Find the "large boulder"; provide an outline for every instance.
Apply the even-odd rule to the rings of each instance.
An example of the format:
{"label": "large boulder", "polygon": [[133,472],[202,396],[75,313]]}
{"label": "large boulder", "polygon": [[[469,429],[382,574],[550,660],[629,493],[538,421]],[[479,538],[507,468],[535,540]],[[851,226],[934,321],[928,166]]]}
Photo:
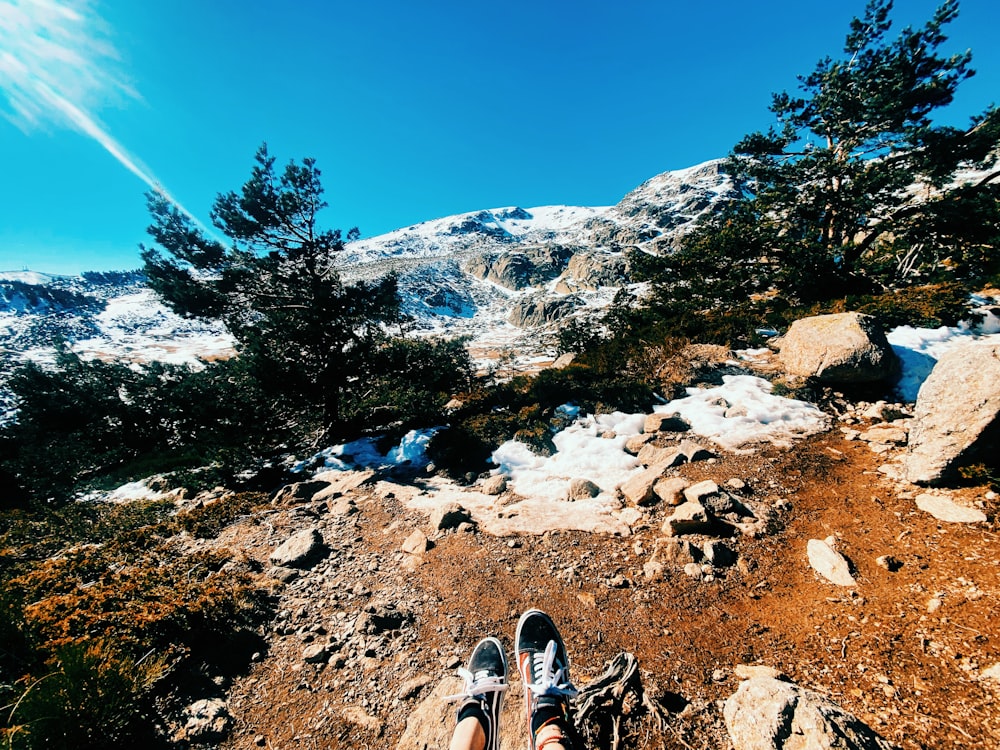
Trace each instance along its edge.
{"label": "large boulder", "polygon": [[918,393],[909,438],[909,448],[905,460],[906,477],[912,482],[924,484],[935,483],[946,477],[956,465],[983,459],[996,461],[996,449],[1000,429],[1000,344],[971,341],[955,346],[942,355]]}
{"label": "large boulder", "polygon": [[779,350],[778,360],[789,374],[831,383],[867,383],[890,379],[898,370],[898,360],[875,318],[859,313],[852,312],[809,317],[795,321],[784,336],[773,343]]}
{"label": "large boulder", "polygon": [[755,677],[741,683],[736,693],[725,702],[723,714],[734,750],[893,750],[894,746],[857,718],[819,694],[790,683],[767,677]]}

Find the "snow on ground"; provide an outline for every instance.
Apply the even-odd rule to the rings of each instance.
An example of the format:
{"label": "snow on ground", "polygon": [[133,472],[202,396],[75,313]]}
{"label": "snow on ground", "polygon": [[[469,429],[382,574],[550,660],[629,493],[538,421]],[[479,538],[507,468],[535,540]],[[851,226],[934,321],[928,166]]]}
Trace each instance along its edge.
{"label": "snow on ground", "polygon": [[102,332],[101,337],[77,341],[72,348],[83,356],[115,355],[131,360],[146,361],[156,360],[174,364],[192,364],[199,360],[229,357],[233,355],[233,339],[217,325],[182,318],[159,303],[149,290],[112,299],[96,320]]}
{"label": "snow on ground", "polygon": [[[570,480],[577,478],[590,479],[602,489],[602,494],[613,495],[615,488],[642,468],[634,457],[623,450],[628,438],[641,432],[645,414],[611,414],[581,417],[552,438],[558,452],[547,457],[534,454],[522,443],[508,440],[492,455],[499,472],[507,476],[514,491],[527,497],[561,500],[566,497]],[[725,449],[737,450],[752,443],[767,442],[788,446],[793,440],[825,430],[828,422],[822,412],[811,404],[771,394],[771,384],[767,381],[753,376],[725,376],[723,385],[709,388],[690,388],[687,396],[654,408],[656,412],[679,413],[692,424],[692,433],[709,439]]]}
{"label": "snow on ground", "polygon": [[916,400],[920,387],[929,375],[934,365],[943,354],[958,343],[970,340],[979,340],[1000,342],[1000,318],[992,311],[986,311],[982,321],[977,325],[962,323],[957,326],[932,329],[901,326],[894,329],[886,335],[901,363],[901,374],[895,389],[901,400],[912,403]]}
{"label": "snow on ground", "polygon": [[315,473],[331,470],[353,470],[361,468],[385,468],[402,465],[425,466],[429,461],[426,451],[427,445],[437,429],[411,430],[401,439],[400,443],[385,454],[379,451],[376,439],[367,437],[328,448],[304,461],[298,463],[292,467],[292,472],[299,473],[309,470]]}
{"label": "snow on ground", "polygon": [[654,408],[657,413],[678,413],[692,425],[692,433],[708,438],[727,450],[738,451],[755,443],[768,442],[787,448],[796,439],[823,431],[828,427],[827,419],[823,412],[813,404],[772,394],[772,383],[759,377],[743,375],[723,375],[723,385],[709,388],[687,388],[688,396]]}
{"label": "snow on ground", "polygon": [[613,495],[615,487],[622,483],[640,468],[636,458],[624,451],[624,444],[628,438],[641,432],[645,415],[617,413],[579,418],[552,438],[557,452],[550,456],[542,456],[532,452],[523,442],[507,441],[494,452],[492,458],[500,473],[508,477],[515,492],[524,496],[558,501],[566,498],[570,480],[577,478],[588,479],[596,484],[608,495]]}

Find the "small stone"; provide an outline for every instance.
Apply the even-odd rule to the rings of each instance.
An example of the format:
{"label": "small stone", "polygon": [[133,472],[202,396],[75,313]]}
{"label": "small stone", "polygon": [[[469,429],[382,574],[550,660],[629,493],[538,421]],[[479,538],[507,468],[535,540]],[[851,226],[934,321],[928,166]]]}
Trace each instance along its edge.
{"label": "small stone", "polygon": [[423,688],[433,681],[430,677],[424,675],[416,677],[405,682],[401,685],[397,693],[398,700],[409,700],[418,696]]}
{"label": "small stone", "polygon": [[579,478],[575,478],[570,481],[569,487],[567,493],[567,499],[573,501],[590,499],[598,496],[601,492],[601,488],[593,482],[587,479]]}
{"label": "small stone", "polygon": [[643,565],[643,572],[644,578],[648,581],[659,581],[664,579],[664,565],[660,562],[651,560]]}
{"label": "small stone", "polygon": [[417,528],[411,533],[403,543],[401,548],[403,552],[409,555],[421,555],[429,549],[429,541],[426,535]]}
{"label": "small stone", "polygon": [[502,494],[507,488],[507,477],[501,474],[496,474],[488,478],[482,483],[481,490],[484,494],[493,496]]}
{"label": "small stone", "polygon": [[732,565],[736,560],[736,553],[723,542],[716,540],[710,540],[703,544],[703,550],[706,560],[714,566],[719,567],[726,567]]}
{"label": "small stone", "polygon": [[303,661],[310,663],[322,663],[327,660],[328,644],[314,643],[309,645],[303,650],[302,655]]}
{"label": "small stone", "polygon": [[885,569],[891,572],[895,572],[903,566],[903,563],[891,555],[883,555],[876,558],[876,564]]}
{"label": "small stone", "polygon": [[830,582],[840,586],[852,587],[857,585],[855,580],[851,574],[849,565],[844,557],[839,553],[826,541],[812,539],[807,542],[807,555],[811,567],[824,578]]}
{"label": "small stone", "polygon": [[684,573],[690,577],[700,580],[702,575],[702,570],[701,566],[696,563],[689,563],[684,566]]}
{"label": "small stone", "polygon": [[932,614],[936,612],[940,609],[942,605],[942,599],[935,597],[929,600],[927,604],[926,609],[928,613]]}
{"label": "small stone", "polygon": [[742,492],[747,489],[747,484],[742,480],[738,478],[730,478],[725,484],[727,488],[737,492]]}

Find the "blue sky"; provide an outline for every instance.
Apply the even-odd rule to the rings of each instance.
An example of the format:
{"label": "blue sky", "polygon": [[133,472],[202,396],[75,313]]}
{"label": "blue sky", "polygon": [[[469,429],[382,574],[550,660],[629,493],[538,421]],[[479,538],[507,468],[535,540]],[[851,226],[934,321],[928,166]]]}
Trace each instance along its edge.
{"label": "blue sky", "polygon": [[[823,3],[813,0],[678,2],[672,0],[455,2],[451,0],[158,0],[0,0],[0,252],[0,271],[27,269],[56,273],[137,268],[139,242],[147,242],[146,181],[154,181],[205,223],[216,193],[238,188],[249,174],[255,149],[265,140],[280,163],[310,155],[318,160],[330,206],[322,218],[328,228],[358,226],[365,237],[452,213],[509,205],[606,205],[659,172],[723,156],[744,134],[770,125],[770,93],[795,86],[823,55],[839,56],[851,16],[863,13],[864,0]],[[949,119],[958,125],[1000,98],[1000,4],[993,0],[963,0],[959,19],[948,27],[948,52],[972,48],[977,76],[964,84]],[[921,24],[939,3],[928,0],[897,0],[896,27]]]}

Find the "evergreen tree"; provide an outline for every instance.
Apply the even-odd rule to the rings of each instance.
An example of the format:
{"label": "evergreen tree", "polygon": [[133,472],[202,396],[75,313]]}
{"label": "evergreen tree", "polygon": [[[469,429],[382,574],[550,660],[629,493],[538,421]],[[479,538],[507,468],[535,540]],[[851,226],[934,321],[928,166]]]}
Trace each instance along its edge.
{"label": "evergreen tree", "polygon": [[990,107],[963,129],[933,123],[932,116],[952,102],[958,86],[972,75],[970,51],[945,57],[938,51],[946,40],[943,29],[958,13],[957,0],[947,0],[922,28],[906,28],[890,39],[892,0],[870,0],[863,17],[852,19],[841,59],[823,58],[810,75],[799,77],[800,95],[775,94],[771,106],[778,124],[745,137],[734,148],[726,167],[743,195],[736,202],[705,217],[671,254],[637,263],[661,287],[651,302],[673,311],[742,309],[762,314],[788,303],[807,303],[930,281],[982,282],[1000,270],[1000,150],[1000,110]]}
{"label": "evergreen tree", "polygon": [[[395,275],[390,274],[376,281],[345,284],[335,268],[335,255],[345,247],[341,231],[320,230],[317,216],[325,205],[319,171],[312,159],[289,163],[279,175],[265,145],[258,150],[251,175],[240,191],[219,194],[211,214],[214,225],[230,240],[228,247],[206,236],[160,194],[149,194],[148,203],[154,221],[148,230],[161,249],[141,248],[150,285],[178,314],[221,319],[238,343],[239,356],[248,363],[269,400],[267,406],[280,425],[324,440],[343,435],[351,415],[344,412],[345,399],[362,385],[358,378],[367,359],[387,341],[385,326],[401,320]],[[347,234],[347,240],[356,236],[356,229]]]}

